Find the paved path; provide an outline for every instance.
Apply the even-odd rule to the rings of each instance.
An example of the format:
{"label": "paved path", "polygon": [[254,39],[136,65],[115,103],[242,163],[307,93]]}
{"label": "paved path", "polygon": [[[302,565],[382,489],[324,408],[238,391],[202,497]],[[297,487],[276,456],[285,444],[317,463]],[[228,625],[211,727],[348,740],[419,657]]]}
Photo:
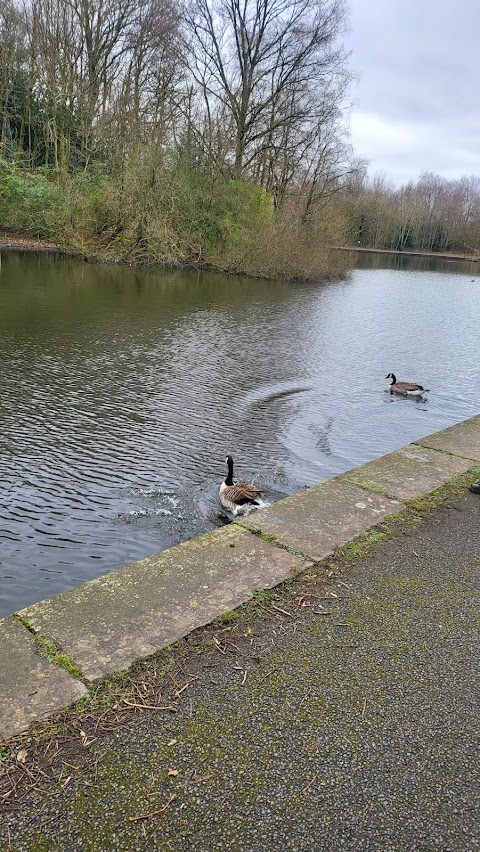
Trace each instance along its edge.
{"label": "paved path", "polygon": [[144,713],[127,729],[112,735],[92,754],[88,766],[57,786],[44,784],[41,794],[28,800],[11,816],[0,849],[35,852],[162,850],[249,850],[381,850],[467,852],[480,848],[478,731],[478,576],[480,569],[480,498],[468,492],[436,510],[428,520],[380,545],[373,556],[354,562],[340,579],[332,579],[323,602],[311,591],[295,618],[280,617],[258,644],[252,634],[250,652],[214,653],[197,656],[198,679],[188,688],[181,712],[174,716],[165,712]]}

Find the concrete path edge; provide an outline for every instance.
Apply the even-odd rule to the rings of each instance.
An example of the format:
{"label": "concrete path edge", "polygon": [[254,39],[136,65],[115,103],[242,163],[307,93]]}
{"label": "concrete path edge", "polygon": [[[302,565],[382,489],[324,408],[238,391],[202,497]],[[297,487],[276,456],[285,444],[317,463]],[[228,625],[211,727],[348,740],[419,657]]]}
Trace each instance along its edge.
{"label": "concrete path edge", "polygon": [[[103,576],[70,591],[28,607],[0,621],[0,739],[6,740],[84,696],[90,684],[125,670],[139,659],[144,659],[249,600],[261,588],[271,588],[325,558],[392,515],[403,511],[411,500],[419,499],[480,464],[480,415],[471,418],[276,503],[220,530],[216,530]],[[55,653],[42,654],[42,643]]]}

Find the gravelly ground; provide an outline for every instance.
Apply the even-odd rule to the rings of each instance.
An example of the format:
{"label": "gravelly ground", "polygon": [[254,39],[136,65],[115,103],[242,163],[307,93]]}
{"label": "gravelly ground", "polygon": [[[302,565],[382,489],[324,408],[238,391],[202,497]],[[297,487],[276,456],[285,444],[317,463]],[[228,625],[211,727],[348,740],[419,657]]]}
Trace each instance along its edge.
{"label": "gravelly ground", "polygon": [[259,655],[240,659],[220,653],[189,690],[182,714],[144,713],[131,729],[112,735],[92,757],[91,762],[63,788],[50,784],[8,818],[2,849],[42,852],[160,850],[421,850],[464,851],[480,849],[478,754],[478,577],[480,569],[480,497],[467,493],[405,535],[381,545],[374,556],[355,563],[344,579],[350,588],[337,583],[330,615],[314,615],[312,606],[297,620],[275,633]]}

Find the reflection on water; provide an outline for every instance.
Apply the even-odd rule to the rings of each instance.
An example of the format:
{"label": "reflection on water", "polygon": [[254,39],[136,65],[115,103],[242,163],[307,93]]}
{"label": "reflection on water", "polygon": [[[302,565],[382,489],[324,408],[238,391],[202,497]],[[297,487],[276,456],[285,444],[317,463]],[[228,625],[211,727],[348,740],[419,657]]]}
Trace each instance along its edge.
{"label": "reflection on water", "polygon": [[[0,615],[50,595],[224,523],[217,497],[227,451],[234,455],[237,476],[265,486],[272,501],[401,446],[421,436],[477,413],[478,331],[480,324],[480,277],[459,265],[424,271],[405,269],[357,269],[343,281],[303,285],[260,281],[203,273],[145,271],[88,265],[53,257],[4,253],[0,270],[0,361],[2,377],[0,428]],[[388,372],[432,388],[426,399],[401,399],[386,393]]]}
{"label": "reflection on water", "polygon": [[460,261],[453,258],[442,257],[438,258],[433,255],[410,255],[406,253],[391,254],[379,252],[372,252],[352,251],[351,257],[356,269],[390,269],[406,271],[437,272],[449,272],[455,271],[480,277],[480,261]]}

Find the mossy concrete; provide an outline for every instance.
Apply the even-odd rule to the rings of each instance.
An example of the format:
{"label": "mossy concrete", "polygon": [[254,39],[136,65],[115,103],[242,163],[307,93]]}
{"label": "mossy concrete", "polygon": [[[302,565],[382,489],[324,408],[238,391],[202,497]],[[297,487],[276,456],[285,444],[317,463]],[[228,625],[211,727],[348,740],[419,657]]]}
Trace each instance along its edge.
{"label": "mossy concrete", "polygon": [[467,420],[419,440],[415,443],[420,445],[477,461],[480,461],[480,414]]}
{"label": "mossy concrete", "polygon": [[390,515],[405,508],[400,501],[370,492],[335,478],[275,503],[269,507],[251,514],[241,522],[249,528],[273,538],[284,546],[300,552],[316,560],[320,560],[332,554],[334,550],[373,527]]}
{"label": "mossy concrete", "polygon": [[421,446],[410,445],[397,451],[381,457],[364,465],[347,472],[341,478],[360,485],[378,489],[390,496],[402,500],[411,500],[416,499],[436,489],[452,478],[467,471],[472,465],[472,460],[457,457]]}
{"label": "mossy concrete", "polygon": [[30,632],[13,616],[0,621],[0,737],[6,739],[24,730],[33,722],[47,717],[85,695],[87,690],[83,683],[70,677],[67,672],[37,653],[34,639]]}
{"label": "mossy concrete", "polygon": [[53,638],[65,652],[71,655],[87,679],[94,681],[126,669],[137,659],[145,658],[219,616],[244,603],[257,589],[276,585],[304,566],[303,560],[285,551],[272,546],[237,526],[231,525],[207,534],[108,574],[65,593],[22,610],[18,615],[29,622],[32,629]]}

